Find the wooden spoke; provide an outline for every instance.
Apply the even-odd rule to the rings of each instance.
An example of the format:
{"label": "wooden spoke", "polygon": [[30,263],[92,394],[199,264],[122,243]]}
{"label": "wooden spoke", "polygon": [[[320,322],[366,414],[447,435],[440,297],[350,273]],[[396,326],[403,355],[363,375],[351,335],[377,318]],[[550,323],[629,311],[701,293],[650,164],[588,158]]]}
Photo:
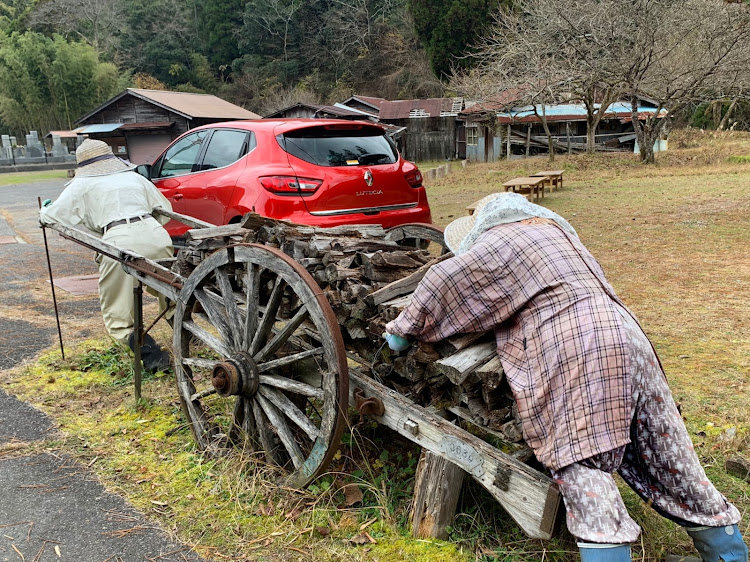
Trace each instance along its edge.
{"label": "wooden spoke", "polygon": [[242,325],[242,321],[233,289],[228,275],[222,268],[216,269],[216,279],[226,308],[227,318],[229,324],[231,339],[237,347],[242,346],[242,336],[243,332]]}
{"label": "wooden spoke", "polygon": [[191,321],[183,321],[182,326],[192,334],[198,338],[222,357],[229,357],[231,354],[231,350],[226,346],[224,342],[198,325]]}
{"label": "wooden spoke", "polygon": [[246,398],[242,400],[244,412],[243,418],[241,426],[244,432],[245,440],[244,446],[254,452],[259,449],[259,444],[257,441],[257,436],[258,434],[252,409],[252,400]]}
{"label": "wooden spoke", "polygon": [[187,357],[182,360],[184,364],[189,366],[203,369],[211,371],[219,361],[207,359],[194,357]]}
{"label": "wooden spoke", "polygon": [[246,314],[244,330],[243,334],[244,338],[242,348],[245,350],[249,350],[252,343],[252,339],[256,332],[258,327],[258,320],[259,300],[258,289],[260,274],[260,269],[258,265],[254,263],[248,263],[247,267],[245,284],[246,298]]}
{"label": "wooden spoke", "polygon": [[281,392],[271,387],[261,387],[258,392],[277,407],[280,412],[281,412],[307,434],[310,440],[315,441],[315,439],[321,436],[321,432],[298,407]]}
{"label": "wooden spoke", "polygon": [[196,401],[216,393],[216,391],[213,387],[211,388],[207,388],[202,391],[194,393],[190,397],[190,402]]}
{"label": "wooden spoke", "polygon": [[268,344],[262,349],[254,355],[254,359],[257,363],[264,361],[270,356],[280,349],[288,340],[300,325],[309,315],[307,308],[303,306],[292,319],[288,321],[284,327],[276,333]]}
{"label": "wooden spoke", "polygon": [[[323,472],[335,453],[345,425],[344,413],[348,402],[348,364],[336,317],[316,282],[302,266],[278,250],[253,244],[242,244],[217,250],[203,258],[184,283],[176,304],[174,323],[175,368],[182,407],[199,447],[211,453],[220,454],[229,446],[245,451],[262,451],[268,461],[289,470],[286,485],[304,487]],[[207,380],[207,372],[213,372],[217,363],[229,361],[249,384],[228,386],[226,394],[216,392]]]}
{"label": "wooden spoke", "polygon": [[262,395],[257,395],[256,398],[261,407],[276,431],[277,434],[294,464],[295,468],[299,469],[304,462],[305,458],[288,425],[282,415],[275,406]]}
{"label": "wooden spoke", "polygon": [[265,414],[259,402],[259,397],[256,395],[252,402],[253,421],[257,431],[260,443],[264,451],[267,462],[274,464],[280,464],[281,460],[278,454],[278,441],[277,437],[271,428],[271,424]]}
{"label": "wooden spoke", "polygon": [[216,328],[224,340],[230,347],[233,340],[231,329],[227,320],[226,313],[222,306],[207,294],[206,290],[199,288],[194,293],[198,301],[201,305],[208,318],[210,323]]}
{"label": "wooden spoke", "polygon": [[281,366],[293,364],[310,357],[319,356],[323,354],[323,348],[315,348],[317,349],[308,350],[295,354],[286,356],[270,361],[264,363],[258,364],[258,368],[259,372],[264,372],[281,367]]}
{"label": "wooden spoke", "polygon": [[268,337],[276,320],[276,315],[278,311],[281,301],[285,284],[281,276],[277,276],[276,281],[258,329],[254,337],[251,345],[249,351],[251,355],[255,355]]}
{"label": "wooden spoke", "polygon": [[324,390],[314,386],[275,375],[267,374],[259,376],[260,385],[265,385],[292,392],[304,396],[321,400],[324,398]]}

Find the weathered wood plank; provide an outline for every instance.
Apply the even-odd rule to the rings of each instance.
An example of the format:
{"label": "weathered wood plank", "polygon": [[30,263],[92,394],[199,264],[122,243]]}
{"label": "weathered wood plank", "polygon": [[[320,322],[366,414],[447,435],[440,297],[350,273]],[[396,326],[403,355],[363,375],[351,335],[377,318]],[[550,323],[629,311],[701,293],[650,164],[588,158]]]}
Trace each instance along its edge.
{"label": "weathered wood plank", "polygon": [[391,283],[387,286],[373,292],[363,299],[369,306],[375,306],[384,302],[405,294],[413,292],[428,270],[434,265],[452,257],[453,253],[448,253],[434,259],[424,265],[406,277],[400,279]]}
{"label": "weathered wood plank", "polygon": [[496,353],[496,344],[493,342],[485,342],[463,349],[452,355],[436,361],[435,366],[439,372],[446,375],[450,381],[457,385],[462,384],[468,375],[478,367],[488,362]]}
{"label": "weathered wood plank", "polygon": [[470,474],[492,494],[530,538],[551,539],[560,504],[560,495],[556,484],[550,478],[491,446],[479,438],[420,407],[398,393],[371,379],[352,368],[350,372],[350,403],[354,404],[353,391],[360,387],[366,397],[376,396],[383,401],[385,408],[384,416],[371,416],[375,419],[435,454],[449,459]]}
{"label": "weathered wood plank", "polygon": [[412,523],[412,535],[419,538],[428,538],[447,539],[447,529],[453,522],[458,501],[465,473],[460,467],[443,457],[432,453],[428,450],[423,450],[417,466],[411,517]]}
{"label": "weathered wood plank", "polygon": [[156,208],[153,212],[155,216],[159,215],[164,216],[182,223],[195,229],[212,228],[218,226],[211,223],[189,216],[160,208]]}

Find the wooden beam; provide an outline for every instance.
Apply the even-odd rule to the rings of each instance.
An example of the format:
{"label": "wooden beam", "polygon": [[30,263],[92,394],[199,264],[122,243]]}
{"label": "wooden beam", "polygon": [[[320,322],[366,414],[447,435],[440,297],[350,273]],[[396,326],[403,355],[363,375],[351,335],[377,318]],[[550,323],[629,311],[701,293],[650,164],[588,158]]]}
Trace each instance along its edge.
{"label": "wooden beam", "polygon": [[511,138],[512,136],[511,125],[510,122],[507,126],[506,150],[506,158],[510,160],[511,154]]}
{"label": "wooden beam", "polygon": [[383,416],[371,416],[378,422],[389,427],[432,453],[450,460],[472,476],[492,494],[527,535],[533,538],[548,539],[552,537],[561,502],[561,498],[557,485],[552,479],[493,447],[478,437],[458,427],[365,375],[353,367],[350,371],[350,404],[354,404],[354,391],[360,388],[366,397],[378,397],[385,407]]}
{"label": "wooden beam", "polygon": [[525,156],[529,158],[530,152],[531,132],[532,126],[530,122],[527,127],[526,139],[525,152]]}
{"label": "wooden beam", "polygon": [[169,211],[159,208],[155,208],[152,214],[156,217],[160,215],[182,223],[193,228],[209,228],[214,227],[217,225],[189,216],[180,214],[173,211]]}
{"label": "wooden beam", "polygon": [[411,513],[412,529],[412,536],[419,538],[428,538],[447,539],[447,529],[453,522],[459,497],[465,474],[461,468],[446,459],[427,450],[423,450],[417,466],[413,500],[413,508]]}

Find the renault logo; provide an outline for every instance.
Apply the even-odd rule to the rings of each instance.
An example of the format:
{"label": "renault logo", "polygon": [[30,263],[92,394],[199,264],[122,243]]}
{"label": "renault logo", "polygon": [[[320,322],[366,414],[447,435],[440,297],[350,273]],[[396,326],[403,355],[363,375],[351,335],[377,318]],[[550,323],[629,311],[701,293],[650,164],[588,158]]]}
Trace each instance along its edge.
{"label": "renault logo", "polygon": [[364,180],[367,186],[369,187],[373,185],[373,176],[370,170],[366,170],[364,174]]}

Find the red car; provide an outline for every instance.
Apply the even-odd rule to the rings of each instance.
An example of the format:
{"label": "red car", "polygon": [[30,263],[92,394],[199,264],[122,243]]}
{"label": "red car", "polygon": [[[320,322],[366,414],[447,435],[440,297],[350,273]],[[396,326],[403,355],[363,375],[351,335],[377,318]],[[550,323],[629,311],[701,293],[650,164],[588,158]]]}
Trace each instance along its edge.
{"label": "red car", "polygon": [[[415,165],[401,158],[393,142],[386,136],[383,128],[373,123],[323,119],[296,119],[292,120],[258,120],[217,123],[192,129],[175,140],[150,167],[140,167],[140,171],[149,177],[172,204],[175,211],[219,225],[237,222],[246,213],[253,211],[265,216],[310,225],[326,227],[349,224],[380,224],[387,228],[406,223],[431,223],[431,215],[420,171]],[[189,228],[172,220],[166,228],[176,238]]]}

